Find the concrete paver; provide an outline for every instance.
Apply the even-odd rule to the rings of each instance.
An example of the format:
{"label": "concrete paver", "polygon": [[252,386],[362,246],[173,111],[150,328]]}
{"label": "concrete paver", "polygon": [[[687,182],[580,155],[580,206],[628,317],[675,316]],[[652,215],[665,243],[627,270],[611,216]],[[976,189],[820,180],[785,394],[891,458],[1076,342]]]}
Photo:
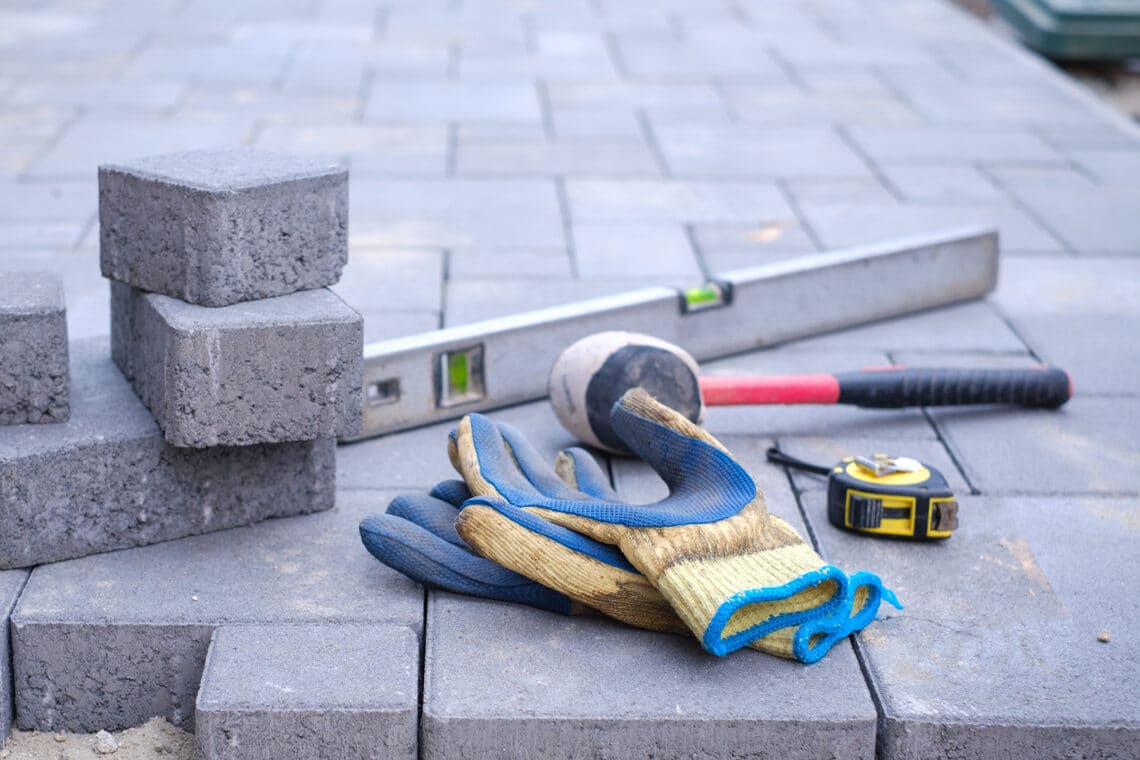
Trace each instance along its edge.
{"label": "concrete paver", "polygon": [[212,631],[219,626],[235,624],[354,624],[394,623],[422,631],[423,592],[420,587],[379,563],[360,548],[357,525],[366,514],[381,510],[396,493],[389,491],[338,492],[336,509],[301,519],[278,520],[226,532],[37,567],[13,612],[14,672],[21,687],[16,696],[18,723],[22,729],[91,731],[137,725],[157,714],[186,729],[193,726],[194,702]]}
{"label": "concrete paver", "polygon": [[69,415],[68,395],[69,389],[68,346],[62,277],[51,273],[0,272],[0,425],[63,422]]}
{"label": "concrete paver", "polygon": [[[1140,731],[1132,695],[1140,688],[1140,663],[1131,641],[1137,634],[1137,618],[1127,590],[1138,578],[1131,563],[1107,570],[1132,551],[1138,527],[1135,499],[1080,497],[991,498],[960,495],[960,527],[950,539],[934,545],[878,540],[839,531],[822,518],[812,520],[826,555],[840,561],[866,563],[892,579],[906,610],[891,612],[859,636],[860,648],[879,701],[882,719],[879,750],[884,758],[960,755],[983,758],[1088,756],[1120,759],[1134,754]],[[809,514],[824,515],[824,493],[815,491],[803,497]]]}
{"label": "concrete paver", "polygon": [[112,286],[112,357],[153,416],[170,444],[181,447],[240,446],[356,435],[361,428],[363,317],[325,287],[213,308],[189,303],[115,282]]}
{"label": "concrete paver", "polygon": [[387,625],[280,625],[272,626],[224,626],[214,633],[196,702],[196,743],[202,760],[235,760],[273,756],[416,758],[419,640],[411,628]]}
{"label": "concrete paver", "polygon": [[267,518],[308,513],[332,507],[335,482],[335,444],[331,439],[309,442],[196,450],[178,449],[166,443],[158,426],[113,364],[105,337],[71,343],[70,420],[52,425],[0,426],[0,516],[6,529],[0,533],[0,567],[22,567],[244,525]]}
{"label": "concrete paver", "polygon": [[[9,616],[28,577],[28,572],[23,570],[0,570],[0,646],[5,653],[9,652]],[[0,747],[8,735],[13,721],[13,698],[12,687],[13,681],[10,657],[6,656],[0,659]]]}

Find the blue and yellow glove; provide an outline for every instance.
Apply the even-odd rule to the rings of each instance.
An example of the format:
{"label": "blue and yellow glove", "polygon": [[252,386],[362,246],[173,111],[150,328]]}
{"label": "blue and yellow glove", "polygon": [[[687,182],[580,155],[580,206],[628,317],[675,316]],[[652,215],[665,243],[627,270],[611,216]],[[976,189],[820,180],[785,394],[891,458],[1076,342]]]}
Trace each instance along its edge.
{"label": "blue and yellow glove", "polygon": [[[876,576],[866,573],[848,574],[824,562],[783,520],[768,513],[754,481],[713,437],[637,388],[616,403],[610,416],[616,433],[666,481],[671,494],[657,504],[635,505],[572,488],[545,465],[517,432],[477,414],[463,418],[450,441],[449,454],[475,498],[466,502],[456,520],[456,531],[478,554],[613,617],[645,627],[627,607],[627,589],[612,575],[602,584],[598,567],[579,567],[583,537],[619,548],[629,563],[657,589],[706,650],[719,656],[746,645],[808,663],[819,659],[835,641],[871,622],[882,598],[898,605]],[[571,530],[568,536],[552,536],[553,525]]]}
{"label": "blue and yellow glove", "polygon": [[[462,481],[444,481],[428,493],[401,494],[392,501],[386,514],[371,515],[360,523],[361,538],[368,551],[384,563],[424,585],[483,598],[514,602],[566,615],[595,615],[603,613],[471,552],[453,527],[463,504],[472,497]],[[656,589],[628,563],[618,550],[524,513],[518,517],[533,526],[536,536],[523,536],[526,542],[537,547],[538,557],[528,566],[553,586],[563,586],[585,599],[604,599],[611,616],[635,626],[656,631],[685,634],[690,631]],[[857,611],[853,617],[818,622],[809,662],[823,656],[833,644],[872,620],[879,605],[877,578],[865,588],[853,576]],[[557,475],[590,497],[618,500],[605,476],[592,457],[582,449],[569,449],[558,456]],[[773,635],[749,645],[765,651],[779,636]],[[503,424],[504,434],[520,441],[520,434]],[[529,460],[537,456],[524,442],[520,449]],[[471,505],[487,505],[487,498],[470,500]],[[510,512],[510,505],[500,504],[500,508]],[[543,486],[556,485],[544,479]]]}

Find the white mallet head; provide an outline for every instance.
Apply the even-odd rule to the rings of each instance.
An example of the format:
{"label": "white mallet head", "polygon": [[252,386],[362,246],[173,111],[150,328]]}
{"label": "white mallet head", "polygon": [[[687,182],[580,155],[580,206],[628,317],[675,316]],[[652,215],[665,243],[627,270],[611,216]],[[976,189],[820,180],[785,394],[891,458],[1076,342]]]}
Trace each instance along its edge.
{"label": "white mallet head", "polygon": [[590,335],[576,342],[562,352],[552,367],[548,387],[551,403],[562,424],[582,441],[596,447],[617,453],[630,453],[628,449],[616,435],[610,424],[610,411],[614,403],[629,389],[640,386],[660,402],[679,412],[695,423],[701,423],[704,409],[699,390],[697,362],[680,347],[648,335],[619,331],[611,331]]}

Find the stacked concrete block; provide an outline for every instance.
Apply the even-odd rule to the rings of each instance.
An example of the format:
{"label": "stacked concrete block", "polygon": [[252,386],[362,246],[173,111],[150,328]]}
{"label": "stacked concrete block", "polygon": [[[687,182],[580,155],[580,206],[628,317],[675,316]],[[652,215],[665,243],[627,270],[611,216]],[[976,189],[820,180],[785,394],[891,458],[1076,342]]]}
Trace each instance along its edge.
{"label": "stacked concrete block", "polygon": [[413,758],[417,757],[418,683],[418,639],[412,628],[390,625],[340,625],[225,626],[214,633],[197,697],[195,731],[199,757],[205,760],[257,760],[286,757],[327,758]]}
{"label": "stacked concrete block", "polygon": [[67,331],[62,281],[58,274],[31,272],[0,272],[0,425],[31,423],[62,422],[69,417]]}
{"label": "stacked concrete block", "polygon": [[318,162],[250,151],[203,151],[152,158],[100,169],[101,260],[104,274],[112,279],[112,357],[154,415],[169,443],[181,447],[239,446],[351,436],[361,425],[363,318],[324,287],[336,283],[347,257],[347,172]]}
{"label": "stacked concrete block", "polygon": [[325,287],[219,308],[196,306],[168,296],[147,293],[113,281],[112,286],[112,356],[163,429],[168,443],[182,447],[234,446],[348,436],[358,433],[361,424],[363,323],[361,316]]}
{"label": "stacked concrete block", "polygon": [[222,306],[332,285],[338,280],[347,258],[348,177],[344,168],[297,157],[244,150],[211,150],[161,156],[99,167],[99,201],[101,264],[104,276],[149,292],[163,293],[202,306]]}
{"label": "stacked concrete block", "polygon": [[0,427],[0,569],[23,567],[243,525],[266,518],[307,513],[332,508],[335,490],[335,442],[328,438],[313,441],[197,449],[175,447],[166,442],[154,420],[109,359],[105,338],[72,344],[72,412],[70,421],[62,425]]}

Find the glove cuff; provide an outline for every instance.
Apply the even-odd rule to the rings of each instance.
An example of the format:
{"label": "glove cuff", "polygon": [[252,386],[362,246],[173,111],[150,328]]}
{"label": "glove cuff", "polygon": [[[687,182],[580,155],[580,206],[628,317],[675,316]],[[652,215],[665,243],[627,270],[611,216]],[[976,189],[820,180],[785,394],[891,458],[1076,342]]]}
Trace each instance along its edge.
{"label": "glove cuff", "polygon": [[[730,556],[692,558],[670,565],[656,579],[657,587],[710,653],[724,655],[783,629],[813,620],[828,619],[849,614],[851,604],[848,577],[835,566],[822,565],[818,555],[802,542],[771,549],[762,549]],[[800,642],[800,637],[778,636],[761,649],[788,658],[803,660],[809,641]]]}

